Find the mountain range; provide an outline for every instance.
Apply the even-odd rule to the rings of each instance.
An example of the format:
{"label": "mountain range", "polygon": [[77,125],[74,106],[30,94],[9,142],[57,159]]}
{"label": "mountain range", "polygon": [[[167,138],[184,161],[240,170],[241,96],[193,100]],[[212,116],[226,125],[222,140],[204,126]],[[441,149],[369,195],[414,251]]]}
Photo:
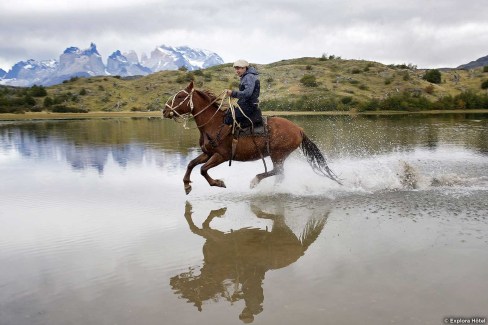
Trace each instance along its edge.
{"label": "mountain range", "polygon": [[50,86],[61,83],[74,77],[109,76],[119,76],[124,77],[145,75],[164,70],[176,70],[183,67],[191,71],[206,68],[224,63],[221,57],[217,54],[207,50],[193,48],[186,46],[174,47],[163,45],[157,47],[148,55],[142,54],[140,60],[136,52],[132,51],[123,53],[118,49],[107,58],[108,63],[104,64],[95,44],[91,43],[88,49],[81,49],[77,47],[68,47],[60,56],[58,61],[54,59],[38,61],[32,59],[17,62],[8,72],[0,69],[0,84],[14,86],[28,87],[34,85]]}
{"label": "mountain range", "polygon": [[465,70],[478,68],[481,67],[488,66],[488,55],[483,57],[482,57],[474,61],[469,62],[469,63],[458,66],[457,69],[461,69]]}

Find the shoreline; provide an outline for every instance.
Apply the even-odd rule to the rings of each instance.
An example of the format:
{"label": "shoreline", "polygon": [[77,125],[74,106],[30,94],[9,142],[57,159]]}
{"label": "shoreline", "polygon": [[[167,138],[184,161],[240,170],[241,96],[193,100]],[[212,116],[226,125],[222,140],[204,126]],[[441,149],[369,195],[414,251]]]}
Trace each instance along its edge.
{"label": "shoreline", "polygon": [[[0,114],[0,121],[25,120],[33,120],[78,119],[109,118],[121,118],[144,117],[162,117],[161,112],[154,111],[152,112],[103,112],[78,113],[59,113],[37,112],[29,112],[21,114],[4,113]],[[346,116],[350,116],[369,115],[367,116],[381,115],[385,116],[390,115],[429,115],[452,114],[488,114],[488,109],[465,109],[463,110],[433,110],[413,112],[397,111],[379,111],[357,112],[331,111],[320,112],[310,111],[305,112],[287,111],[263,111],[263,115],[268,116],[294,116],[303,115]]]}

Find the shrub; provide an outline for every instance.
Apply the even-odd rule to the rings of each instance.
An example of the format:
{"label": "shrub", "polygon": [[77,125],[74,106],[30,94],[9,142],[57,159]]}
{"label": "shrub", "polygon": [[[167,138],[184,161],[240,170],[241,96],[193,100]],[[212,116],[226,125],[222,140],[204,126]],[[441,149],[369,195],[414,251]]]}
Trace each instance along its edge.
{"label": "shrub", "polygon": [[177,83],[184,83],[192,81],[196,80],[195,79],[195,77],[193,73],[191,72],[189,72],[183,75],[178,76],[176,80]]}
{"label": "shrub", "polygon": [[48,108],[52,106],[54,102],[52,98],[50,97],[45,97],[43,104],[44,107]]}
{"label": "shrub", "polygon": [[430,69],[432,70],[428,70],[423,77],[423,79],[427,81],[432,83],[439,84],[441,83],[441,73],[439,70],[435,69]]}
{"label": "shrub", "polygon": [[354,99],[350,96],[346,96],[346,97],[341,98],[341,103],[345,105],[351,104],[353,100]]}
{"label": "shrub", "polygon": [[426,89],[424,89],[427,94],[433,94],[434,92],[434,87],[433,85],[429,85],[424,88]]}
{"label": "shrub", "polygon": [[213,81],[212,80],[212,76],[210,72],[206,73],[204,75],[204,81],[209,82]]}
{"label": "shrub", "polygon": [[483,67],[483,72],[488,72],[488,65],[486,66]]}
{"label": "shrub", "polygon": [[309,87],[317,87],[318,85],[317,80],[316,82],[316,77],[312,75],[304,75],[300,80],[300,81],[304,86]]}
{"label": "shrub", "polygon": [[47,95],[47,93],[46,89],[42,86],[33,85],[30,89],[29,92],[31,96],[36,97],[43,97]]}
{"label": "shrub", "polygon": [[488,89],[488,80],[486,80],[482,82],[481,85],[481,89]]}

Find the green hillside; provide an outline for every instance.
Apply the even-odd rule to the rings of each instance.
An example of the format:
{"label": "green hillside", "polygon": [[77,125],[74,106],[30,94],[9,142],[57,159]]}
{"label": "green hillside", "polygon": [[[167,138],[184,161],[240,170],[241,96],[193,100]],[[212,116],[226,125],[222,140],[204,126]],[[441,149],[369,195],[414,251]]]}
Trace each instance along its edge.
{"label": "green hillside", "polygon": [[[286,60],[264,65],[255,65],[260,74],[261,86],[261,106],[264,111],[341,111],[396,110],[453,109],[488,108],[487,88],[488,72],[486,67],[470,70],[440,70],[440,83],[431,83],[423,78],[427,71],[404,65],[388,66],[380,63],[360,60],[347,60],[323,58],[305,58]],[[24,89],[5,87],[0,88],[0,112],[40,111],[69,112],[103,111],[108,112],[152,111],[159,110],[168,98],[177,91],[186,87],[190,80],[194,80],[197,88],[210,90],[216,94],[227,88],[236,88],[239,82],[230,63],[198,71],[164,71],[143,77],[133,78],[107,77],[75,78],[58,85],[45,88],[45,95],[37,88],[33,91],[29,88]],[[21,100],[14,104],[7,102],[16,96],[25,100],[29,99],[27,104]]]}

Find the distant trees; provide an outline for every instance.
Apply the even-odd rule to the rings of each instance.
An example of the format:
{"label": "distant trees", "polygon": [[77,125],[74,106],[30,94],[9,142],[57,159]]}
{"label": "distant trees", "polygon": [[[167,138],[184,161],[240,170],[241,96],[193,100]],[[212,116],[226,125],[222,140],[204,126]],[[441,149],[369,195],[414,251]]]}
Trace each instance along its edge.
{"label": "distant trees", "polygon": [[0,87],[0,113],[17,113],[26,111],[31,111],[38,110],[37,103],[35,98],[41,97],[45,97],[47,93],[46,89],[42,86],[33,85],[35,86],[28,88]]}
{"label": "distant trees", "polygon": [[430,69],[432,70],[428,70],[423,77],[423,79],[427,81],[432,83],[439,84],[441,83],[441,73],[439,70],[435,69]]}

